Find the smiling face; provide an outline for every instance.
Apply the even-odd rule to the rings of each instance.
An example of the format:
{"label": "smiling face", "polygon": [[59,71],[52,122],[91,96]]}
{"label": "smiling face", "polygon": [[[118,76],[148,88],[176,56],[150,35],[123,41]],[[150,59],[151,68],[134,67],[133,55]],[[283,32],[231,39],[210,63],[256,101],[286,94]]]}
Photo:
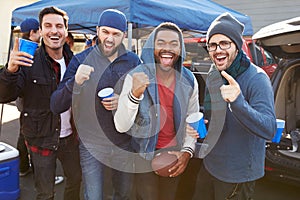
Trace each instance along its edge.
{"label": "smiling face", "polygon": [[167,71],[174,68],[174,64],[176,63],[179,57],[181,50],[179,35],[178,33],[172,30],[162,30],[157,33],[155,41],[155,47],[154,54],[156,63],[160,64],[159,66],[162,70]]}
{"label": "smiling face", "polygon": [[117,55],[117,52],[118,48],[121,44],[125,36],[125,33],[115,28],[113,28],[105,26],[100,26],[102,27],[97,27],[97,33],[99,44],[99,46],[103,54],[108,57],[112,57]]}
{"label": "smiling face", "polygon": [[64,23],[64,20],[62,16],[57,14],[54,14],[50,13],[52,14],[47,14],[43,16],[43,18],[40,30],[40,34],[45,44],[46,50],[57,50],[62,49],[66,39],[67,35],[68,35],[67,28]]}
{"label": "smiling face", "polygon": [[230,48],[223,50],[218,45],[215,51],[210,51],[209,54],[211,59],[215,64],[218,70],[221,71],[225,70],[230,67],[238,53],[235,43],[232,42],[227,36],[220,34],[214,34],[209,41],[209,43],[213,43],[220,44],[221,41],[224,41],[231,42],[230,47]]}

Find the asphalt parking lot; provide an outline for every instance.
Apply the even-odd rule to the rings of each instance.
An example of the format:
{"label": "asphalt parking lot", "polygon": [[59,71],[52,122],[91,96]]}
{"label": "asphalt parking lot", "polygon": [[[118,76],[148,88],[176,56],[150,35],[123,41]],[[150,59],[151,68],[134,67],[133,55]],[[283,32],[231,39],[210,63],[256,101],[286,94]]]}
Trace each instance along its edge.
{"label": "asphalt parking lot", "polygon": [[[263,178],[257,182],[257,184],[254,199],[257,200],[300,200],[300,188],[298,187],[292,186],[277,182],[271,181],[265,178]],[[18,117],[19,119],[19,113],[16,107],[12,104],[5,104],[3,112],[2,126],[1,128],[0,141],[9,144],[14,147],[16,147],[18,135],[19,125]],[[28,175],[19,179],[20,183],[20,189],[21,191],[19,200],[28,200],[35,199],[35,194],[32,173]],[[55,186],[55,200],[63,200],[63,192],[65,181],[60,184]],[[110,194],[111,190],[109,183],[110,178],[107,178],[105,186],[106,196],[105,200],[111,199]],[[57,174],[62,175],[63,173],[59,161],[57,163]],[[83,192],[81,192],[81,199],[83,199]],[[0,104],[0,111],[1,113],[2,104]],[[194,198],[194,200],[198,200],[198,198]]]}

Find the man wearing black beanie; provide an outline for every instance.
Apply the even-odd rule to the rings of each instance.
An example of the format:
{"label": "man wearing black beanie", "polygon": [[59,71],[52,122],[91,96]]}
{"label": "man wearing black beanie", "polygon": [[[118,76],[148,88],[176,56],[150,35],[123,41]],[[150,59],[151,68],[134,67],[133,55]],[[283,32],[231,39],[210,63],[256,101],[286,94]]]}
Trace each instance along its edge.
{"label": "man wearing black beanie", "polygon": [[[220,134],[214,142],[215,144],[203,160],[204,166],[200,176],[207,177],[199,187],[199,199],[212,200],[237,199],[249,200],[253,199],[255,180],[264,177],[265,140],[271,140],[276,130],[276,119],[274,109],[273,90],[269,79],[263,70],[253,64],[242,50],[242,34],[245,27],[238,20],[228,13],[224,13],[214,20],[208,30],[207,35],[207,49],[213,64],[209,72],[207,80],[207,88],[204,102],[205,112],[205,117],[211,126],[209,130],[214,128],[214,121],[213,112],[219,109],[216,104],[224,103],[224,124],[217,123],[220,133],[208,131],[207,142],[212,135]],[[207,92],[212,90],[214,93]]]}

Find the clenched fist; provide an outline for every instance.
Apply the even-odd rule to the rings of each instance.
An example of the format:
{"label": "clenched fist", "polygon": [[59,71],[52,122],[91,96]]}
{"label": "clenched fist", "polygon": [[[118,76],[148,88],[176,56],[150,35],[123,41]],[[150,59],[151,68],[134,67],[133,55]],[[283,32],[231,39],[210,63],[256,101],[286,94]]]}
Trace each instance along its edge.
{"label": "clenched fist", "polygon": [[75,81],[78,85],[82,85],[85,81],[89,80],[91,73],[94,72],[94,68],[88,65],[81,64],[78,68],[76,73],[75,76]]}
{"label": "clenched fist", "polygon": [[150,83],[149,80],[148,76],[143,72],[137,72],[139,73],[134,73],[132,77],[133,78],[132,89],[132,93],[136,98],[140,98],[149,84]]}
{"label": "clenched fist", "polygon": [[225,85],[221,86],[220,91],[221,89],[221,94],[223,98],[226,102],[234,102],[240,93],[240,87],[238,83],[236,82],[234,78],[224,71],[222,71],[221,74],[224,78],[228,81],[229,85]]}

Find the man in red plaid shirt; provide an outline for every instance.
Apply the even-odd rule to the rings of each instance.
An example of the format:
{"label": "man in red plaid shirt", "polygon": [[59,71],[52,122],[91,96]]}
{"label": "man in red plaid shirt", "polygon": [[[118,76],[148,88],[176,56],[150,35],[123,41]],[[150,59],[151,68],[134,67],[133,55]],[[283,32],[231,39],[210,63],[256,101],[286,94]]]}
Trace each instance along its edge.
{"label": "man in red plaid shirt", "polygon": [[56,165],[57,158],[61,161],[66,179],[66,183],[64,195],[65,200],[80,200],[81,170],[79,158],[78,138],[72,122],[70,108],[61,114],[55,114],[50,111],[50,99],[51,95],[56,89],[58,84],[62,78],[68,64],[73,55],[65,41],[68,34],[67,30],[68,18],[67,14],[63,11],[55,7],[46,7],[39,14],[39,21],[40,25],[39,30],[42,38],[41,47],[36,50],[34,56],[18,50],[19,43],[18,39],[16,39],[8,64],[0,71],[0,102],[8,102],[13,101],[18,97],[22,97],[23,101],[23,109],[21,113],[21,131],[25,138],[30,154],[34,168],[34,176],[35,186],[37,193],[36,199],[54,199],[54,189]]}

